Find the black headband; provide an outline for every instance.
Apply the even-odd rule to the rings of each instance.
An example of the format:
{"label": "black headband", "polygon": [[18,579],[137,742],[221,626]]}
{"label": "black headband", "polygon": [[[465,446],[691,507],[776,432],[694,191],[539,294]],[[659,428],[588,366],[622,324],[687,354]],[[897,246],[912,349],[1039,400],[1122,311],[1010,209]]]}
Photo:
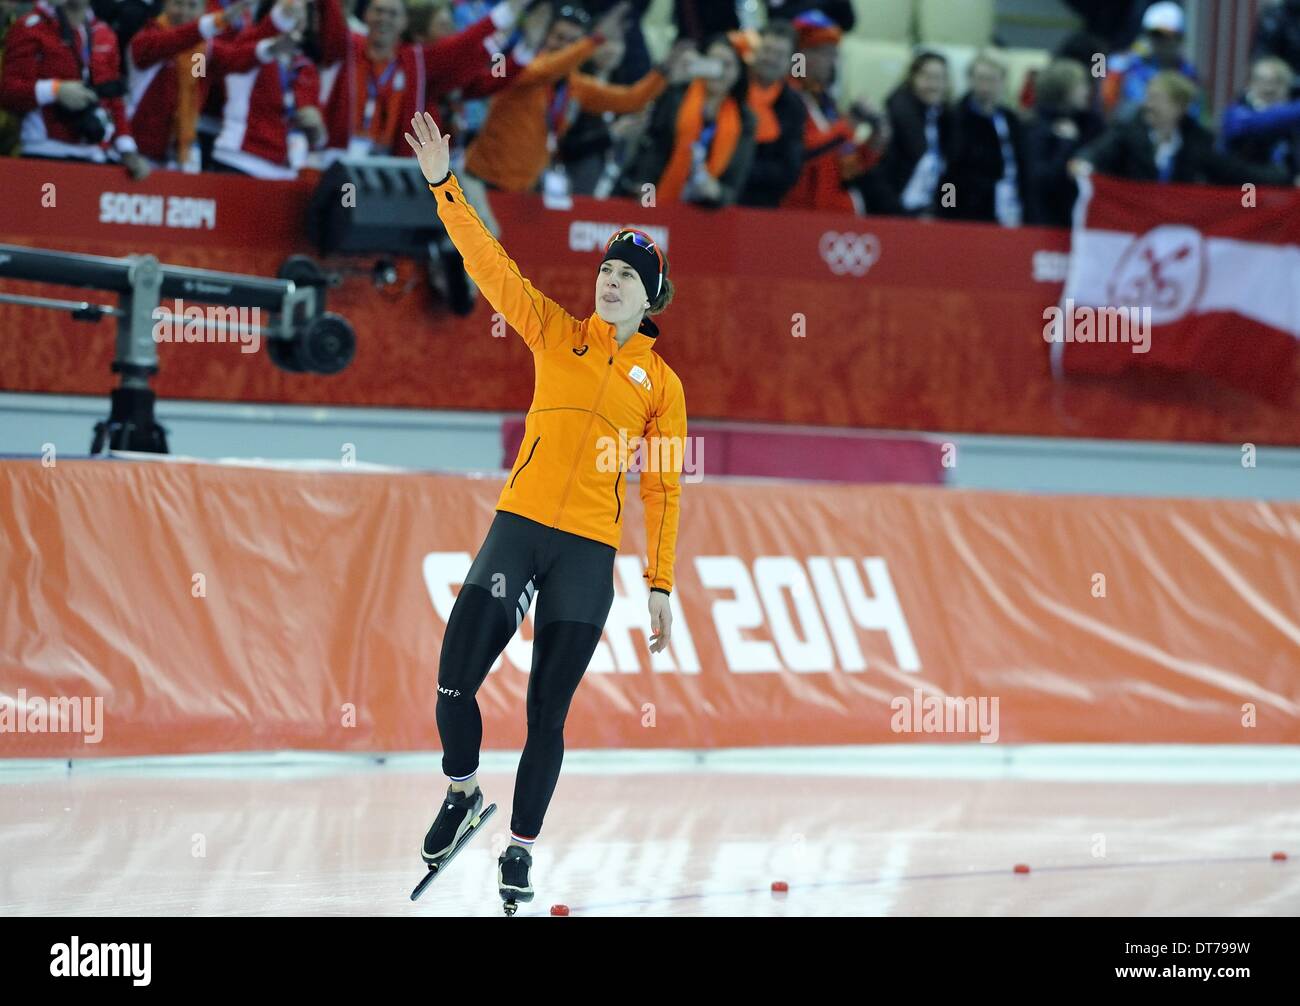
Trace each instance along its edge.
{"label": "black headband", "polygon": [[637,272],[645,288],[647,296],[652,304],[658,297],[662,289],[662,278],[659,259],[655,252],[640,246],[633,240],[630,234],[622,235],[611,243],[602,259],[602,263],[614,259],[626,262]]}

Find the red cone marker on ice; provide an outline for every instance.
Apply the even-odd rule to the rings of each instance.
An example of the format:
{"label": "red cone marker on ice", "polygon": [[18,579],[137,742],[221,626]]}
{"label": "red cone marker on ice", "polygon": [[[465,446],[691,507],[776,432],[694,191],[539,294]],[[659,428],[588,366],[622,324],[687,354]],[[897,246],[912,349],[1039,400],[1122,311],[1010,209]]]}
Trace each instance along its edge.
{"label": "red cone marker on ice", "polygon": [[783,893],[788,892],[788,883],[784,881],[774,881],[771,885],[772,892],[777,893]]}
{"label": "red cone marker on ice", "polygon": [[1286,852],[1282,851],[1275,851],[1272,855],[1272,860],[1279,862],[1286,861],[1288,857]]}
{"label": "red cone marker on ice", "polygon": [[1019,863],[1014,865],[1014,872],[1018,874],[1027,874],[1030,872],[1030,868],[1028,864]]}
{"label": "red cone marker on ice", "polygon": [[569,916],[570,912],[568,905],[556,904],[551,907],[551,916]]}

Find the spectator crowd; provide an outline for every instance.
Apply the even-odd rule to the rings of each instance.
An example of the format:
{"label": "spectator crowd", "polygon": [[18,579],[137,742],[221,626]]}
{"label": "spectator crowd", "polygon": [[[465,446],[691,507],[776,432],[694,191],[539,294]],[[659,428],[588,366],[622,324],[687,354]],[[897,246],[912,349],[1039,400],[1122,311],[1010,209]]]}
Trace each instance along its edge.
{"label": "spectator crowd", "polygon": [[995,47],[980,50],[959,81],[942,51],[919,47],[898,86],[879,104],[841,98],[841,39],[856,26],[855,5],[847,0],[762,0],[763,16],[749,24],[751,5],[715,0],[674,0],[675,43],[656,61],[641,26],[651,0],[223,0],[0,0],[0,155],[118,163],[137,179],[155,170],[236,172],[265,179],[288,179],[347,155],[410,156],[402,136],[413,114],[426,109],[453,138],[456,170],[489,189],[681,201],[713,207],[733,205],[1069,226],[1078,175],[1091,170],[1154,182],[1300,184],[1300,0],[1272,0],[1260,13],[1247,86],[1212,127],[1186,43],[1186,14],[1178,2],[1125,0],[1075,4],[1085,21],[1012,96],[1007,62]]}

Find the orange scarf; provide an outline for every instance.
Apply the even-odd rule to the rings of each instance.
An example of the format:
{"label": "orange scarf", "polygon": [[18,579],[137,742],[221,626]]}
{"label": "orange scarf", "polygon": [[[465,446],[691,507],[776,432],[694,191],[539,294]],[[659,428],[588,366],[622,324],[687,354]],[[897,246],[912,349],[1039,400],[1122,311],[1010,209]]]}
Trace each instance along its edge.
{"label": "orange scarf", "polygon": [[[684,189],[693,165],[693,146],[704,129],[703,113],[706,96],[706,83],[699,78],[688,86],[679,109],[676,122],[676,138],[671,156],[660,179],[658,189],[660,197],[672,201],[679,200]],[[717,126],[706,161],[706,169],[715,178],[720,178],[730,163],[741,135],[741,116],[735,100],[727,96],[720,105],[717,114]]]}
{"label": "orange scarf", "polygon": [[[199,79],[194,72],[193,56],[206,50],[206,41],[201,39],[194,46],[177,54],[174,58],[175,75],[177,83],[177,103],[169,139],[175,141],[177,162],[184,170],[190,157],[197,134],[197,122],[200,111]],[[157,24],[165,30],[174,27],[164,14],[155,19]]]}
{"label": "orange scarf", "polygon": [[[398,124],[403,91],[394,86],[397,75],[405,72],[400,62],[401,50],[400,46],[393,51],[392,60],[400,60],[387,82],[387,94],[379,92],[376,99],[376,108],[372,116],[369,131],[375,154],[392,152]],[[354,132],[359,133],[365,118],[365,106],[368,99],[369,81],[374,80],[377,84],[388,64],[381,65],[371,59],[367,52],[362,67],[363,75],[357,88],[357,104],[354,115]]]}
{"label": "orange scarf", "polygon": [[751,81],[748,93],[748,103],[756,118],[755,143],[770,143],[780,138],[780,124],[774,110],[774,104],[781,92],[784,82],[779,80],[770,85],[764,86],[756,81]]}

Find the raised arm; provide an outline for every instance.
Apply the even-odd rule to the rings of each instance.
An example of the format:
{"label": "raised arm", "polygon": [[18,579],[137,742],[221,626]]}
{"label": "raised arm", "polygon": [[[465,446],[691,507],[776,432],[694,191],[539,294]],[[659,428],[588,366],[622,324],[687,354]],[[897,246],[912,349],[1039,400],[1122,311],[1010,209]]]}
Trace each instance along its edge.
{"label": "raised arm", "polygon": [[523,68],[512,55],[506,55],[504,63],[504,72],[494,72],[491,67],[484,67],[461,87],[461,98],[470,99],[490,97],[515,83]]}
{"label": "raised arm", "polygon": [[202,40],[222,39],[227,42],[246,36],[256,41],[280,32],[289,32],[296,24],[289,11],[289,4],[283,0],[258,22],[237,34],[231,33],[230,28],[243,14],[252,11],[252,0],[240,0],[222,11],[210,12],[183,26],[172,28],[148,26],[133,36],[130,45],[131,60],[135,67],[144,69],[190,48]]}
{"label": "raised arm", "polygon": [[351,43],[351,31],[341,4],[341,0],[318,0],[320,57],[319,62],[320,67],[328,67],[344,59]]}
{"label": "raised arm", "polygon": [[461,31],[430,43],[424,43],[419,46],[431,91],[454,90],[466,86],[483,69],[490,66],[490,60],[498,50],[496,43],[499,32],[504,32],[513,26],[515,15],[511,4],[502,2],[495,5],[488,15]]}
{"label": "raised arm", "polygon": [[1221,138],[1226,144],[1245,136],[1261,133],[1280,133],[1300,127],[1300,99],[1263,109],[1256,109],[1246,105],[1236,105],[1225,112],[1222,125]]}
{"label": "raised arm", "polygon": [[244,73],[261,63],[269,62],[272,57],[270,50],[278,36],[291,32],[297,23],[294,11],[300,4],[300,0],[280,0],[270,12],[259,21],[236,34],[224,34],[212,39],[210,51],[213,73],[219,74]]}
{"label": "raised arm", "polygon": [[423,173],[436,199],[437,211],[447,233],[462,257],[465,269],[491,305],[523,338],[531,350],[536,352],[547,348],[548,339],[554,339],[563,326],[577,324],[575,320],[557,304],[542,294],[525,278],[467,201],[456,178],[449,170],[450,136],[441,135],[431,115],[425,112],[416,114],[411,123],[412,133],[406,133],[406,140],[418,158]]}
{"label": "raised arm", "polygon": [[593,35],[572,43],[556,51],[539,54],[528,63],[520,76],[519,84],[555,83],[566,77],[589,59],[603,41],[602,37]]}
{"label": "raised arm", "polygon": [[129,48],[131,64],[138,69],[143,69],[170,58],[194,46],[202,39],[211,39],[225,30],[225,12],[206,14],[192,22],[178,27],[162,28],[147,26],[132,37]]}
{"label": "raised arm", "polygon": [[259,65],[271,62],[274,57],[273,49],[280,36],[268,36],[259,38],[252,28],[231,39],[218,38],[213,40],[211,52],[211,69],[216,74],[239,74],[248,72]]}
{"label": "raised arm", "polygon": [[668,83],[667,79],[659,69],[653,69],[635,83],[630,85],[610,84],[588,74],[574,73],[569,78],[572,94],[584,111],[596,113],[611,112],[625,114],[639,111],[662,94]]}

